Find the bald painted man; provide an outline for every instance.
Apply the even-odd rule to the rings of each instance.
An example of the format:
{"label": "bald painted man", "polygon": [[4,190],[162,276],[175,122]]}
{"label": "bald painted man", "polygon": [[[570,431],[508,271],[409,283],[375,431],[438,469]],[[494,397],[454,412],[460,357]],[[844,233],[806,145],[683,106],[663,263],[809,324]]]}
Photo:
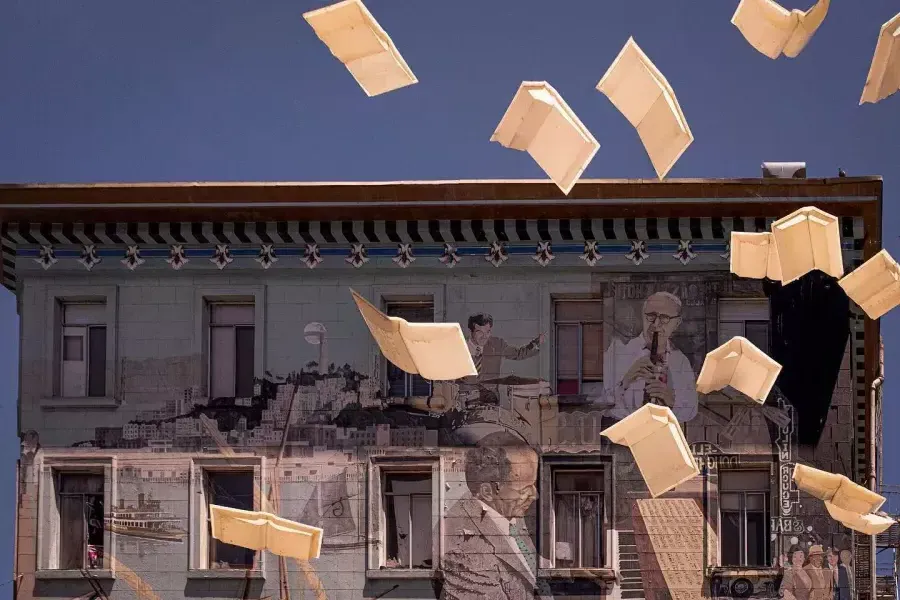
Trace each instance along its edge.
{"label": "bald painted man", "polygon": [[[695,418],[698,408],[698,398],[696,390],[696,376],[688,358],[672,344],[671,337],[681,324],[682,302],[678,297],[667,292],[657,292],[647,298],[642,307],[642,334],[625,343],[614,339],[604,356],[604,373],[612,375],[606,379],[604,393],[606,402],[614,402],[615,406],[609,410],[608,416],[617,419],[623,419],[643,405],[647,397],[653,398],[655,402],[669,406],[679,421],[685,422]],[[654,333],[657,337],[657,356],[662,359],[655,366],[650,356]]]}

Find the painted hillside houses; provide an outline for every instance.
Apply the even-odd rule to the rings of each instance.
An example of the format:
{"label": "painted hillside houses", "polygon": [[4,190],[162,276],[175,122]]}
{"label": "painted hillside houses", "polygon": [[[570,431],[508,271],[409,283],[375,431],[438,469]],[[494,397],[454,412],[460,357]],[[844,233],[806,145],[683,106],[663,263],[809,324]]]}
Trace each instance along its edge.
{"label": "painted hillside houses", "polygon": [[[175,184],[0,187],[3,282],[17,297],[21,326],[19,421],[22,443],[17,485],[16,596],[22,600],[69,597],[92,592],[118,599],[253,598],[504,600],[532,598],[683,600],[780,597],[804,600],[871,598],[871,539],[845,529],[790,480],[794,464],[803,463],[869,484],[879,452],[879,327],[850,302],[834,280],[816,271],[791,284],[737,278],[729,272],[729,232],[766,230],[774,219],[811,204],[839,217],[847,271],[881,250],[881,179],[581,181],[565,199],[552,183],[527,181],[297,184]],[[350,287],[391,315],[413,321],[460,322],[479,375],[456,381],[428,381],[386,364],[351,298]],[[627,448],[611,444],[598,433],[642,405],[646,391],[674,408],[702,474],[656,499],[651,498]],[[269,512],[325,529],[322,556],[306,564],[223,544],[209,537],[210,503]],[[737,334],[746,337],[785,367],[763,407],[732,391],[698,394],[695,381],[706,353]],[[663,358],[651,375],[645,365],[653,337]]]}

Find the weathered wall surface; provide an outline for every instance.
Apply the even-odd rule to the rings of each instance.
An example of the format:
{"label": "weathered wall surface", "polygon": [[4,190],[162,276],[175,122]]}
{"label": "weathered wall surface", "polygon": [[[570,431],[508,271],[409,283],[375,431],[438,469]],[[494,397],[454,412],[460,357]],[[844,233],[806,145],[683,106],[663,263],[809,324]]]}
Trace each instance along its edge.
{"label": "weathered wall surface", "polygon": [[[788,477],[796,461],[853,477],[856,411],[852,379],[862,376],[851,357],[859,340],[845,334],[834,368],[837,382],[826,399],[789,398],[777,386],[763,408],[722,394],[698,395],[693,385],[706,353],[719,344],[721,300],[777,296],[760,282],[736,281],[727,271],[727,256],[718,248],[689,265],[659,253],[641,267],[618,256],[614,267],[589,268],[574,255],[547,269],[524,256],[496,269],[488,259],[476,266],[398,268],[395,260],[378,258],[364,268],[262,270],[252,263],[215,269],[62,270],[30,273],[22,278],[21,428],[24,442],[20,482],[18,555],[22,598],[71,597],[89,590],[88,582],[33,577],[40,538],[38,504],[42,474],[66,458],[116,457],[107,516],[142,503],[167,522],[165,541],[134,533],[115,533],[106,554],[118,573],[111,585],[114,598],[221,598],[279,596],[279,557],[268,554],[261,565],[266,581],[189,576],[200,527],[192,505],[202,462],[228,451],[266,458],[257,481],[261,509],[272,494],[280,515],[326,529],[322,557],[306,566],[286,560],[286,576],[293,598],[472,598],[542,597],[679,598],[775,597],[787,586],[835,586],[826,582],[837,571],[852,573],[851,534],[826,516],[822,503],[797,492]],[[488,313],[494,320],[482,353],[494,371],[473,381],[436,385],[431,398],[383,399],[385,368],[347,289],[351,287],[373,302],[428,298],[434,302],[435,320],[460,322],[469,338],[468,317]],[[646,346],[648,298],[675,312],[662,338],[670,342],[664,387],[704,472],[657,500],[651,499],[628,450],[601,437],[598,432],[635,408],[613,391]],[[113,405],[69,407],[46,396],[52,298],[101,295],[113,290],[116,308]],[[371,497],[373,465],[387,457],[433,460],[439,518],[433,518],[436,577],[414,579],[379,569],[380,503]],[[605,516],[607,563],[614,576],[553,572],[547,478],[551,462],[570,458],[605,464],[608,479]],[[252,296],[263,311],[253,398],[208,398],[204,378],[203,297]],[[768,570],[720,568],[718,482],[722,469],[768,469]],[[512,466],[501,485],[536,486],[536,497],[523,503],[526,534],[516,542],[495,521],[487,525],[472,493],[479,488],[465,468],[481,442],[502,432],[530,447],[503,454]],[[553,302],[563,299],[593,300],[601,305],[599,327],[585,331],[601,337],[603,376],[588,393],[556,395],[558,343]],[[770,321],[773,349],[789,334],[792,352],[813,356],[817,351],[796,332],[784,333],[777,318]],[[816,556],[830,549],[845,553],[832,570]],[[829,316],[839,329],[849,323],[848,309]],[[799,429],[815,432],[813,443],[798,443]],[[277,470],[275,464],[286,427],[287,448]],[[323,344],[308,332],[325,331]]]}

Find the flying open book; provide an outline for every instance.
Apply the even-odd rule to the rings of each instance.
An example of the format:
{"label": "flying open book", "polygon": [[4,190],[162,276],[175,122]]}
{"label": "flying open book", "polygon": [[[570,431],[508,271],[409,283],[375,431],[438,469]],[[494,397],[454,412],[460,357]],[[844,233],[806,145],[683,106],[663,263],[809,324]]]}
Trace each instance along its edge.
{"label": "flying open book", "polygon": [[774,222],[771,227],[777,246],[783,284],[787,284],[816,269],[839,279],[844,274],[838,218],[812,206],[802,208]]}
{"label": "flying open book", "polygon": [[410,323],[401,318],[387,316],[351,288],[351,293],[362,316],[385,358],[404,371],[431,380],[451,380],[478,375],[459,323]]}
{"label": "flying open book", "polygon": [[329,49],[348,69],[367,95],[371,97],[417,83],[417,79],[393,43],[390,37],[370,13],[361,0],[344,0],[335,4],[306,13],[302,16],[312,27],[319,38],[327,45]]}
{"label": "flying open book", "polygon": [[659,179],[663,179],[692,142],[693,136],[673,90],[663,75],[636,43],[633,38],[629,38],[619,54],[596,86],[628,120],[637,131]]}
{"label": "flying open book", "polygon": [[861,514],[846,510],[840,508],[830,502],[826,501],[824,503],[828,512],[831,517],[845,526],[855,531],[868,535],[876,535],[885,531],[897,522],[889,515],[871,513]]}
{"label": "flying open book", "polygon": [[663,494],[699,474],[699,469],[676,417],[668,407],[651,404],[646,404],[625,418],[600,432],[614,443],[628,446],[631,450],[636,463],[652,496],[656,497]]}
{"label": "flying open book", "polygon": [[745,38],[756,50],[772,59],[778,58],[782,53],[791,58],[798,56],[825,19],[831,0],[818,0],[810,9],[803,11],[796,9],[789,11],[772,0],[741,0],[731,20]]}
{"label": "flying open book", "polygon": [[858,304],[871,319],[877,319],[900,304],[900,267],[887,251],[883,249],[852,272],[841,279],[839,284],[851,299]]}
{"label": "flying open book", "polygon": [[243,510],[210,504],[210,521],[213,537],[222,542],[254,550],[268,550],[277,555],[304,560],[320,557],[323,529],[306,525],[282,518],[270,513]]}
{"label": "flying open book", "polygon": [[875,513],[886,502],[884,497],[853,482],[845,476],[831,473],[803,465],[797,464],[794,470],[793,479],[798,488],[819,499],[823,500],[830,515],[847,527],[871,535],[881,533],[891,526],[895,521],[889,517]]}
{"label": "flying open book", "polygon": [[491,138],[505,147],[528,152],[543,170],[565,194],[569,193],[598,150],[600,145],[555,89],[546,82],[536,82],[524,81],[519,88]]}
{"label": "flying open book", "polygon": [[697,392],[707,394],[730,386],[761,404],[764,402],[782,369],[781,365],[772,359],[745,338],[737,336],[707,354],[696,383]]}
{"label": "flying open book", "polygon": [[876,47],[861,97],[860,104],[867,103],[875,103],[897,92],[900,87],[900,12],[881,27]]}
{"label": "flying open book", "polygon": [[732,231],[730,238],[730,266],[731,272],[740,277],[759,279],[767,278],[778,282],[782,278],[776,242],[771,232],[742,232]]}

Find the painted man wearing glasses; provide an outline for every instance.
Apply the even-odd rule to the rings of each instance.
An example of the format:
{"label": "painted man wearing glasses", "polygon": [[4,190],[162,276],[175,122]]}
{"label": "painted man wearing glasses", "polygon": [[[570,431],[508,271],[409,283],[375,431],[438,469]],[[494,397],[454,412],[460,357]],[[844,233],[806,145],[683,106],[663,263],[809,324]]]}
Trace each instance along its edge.
{"label": "painted man wearing glasses", "polygon": [[681,324],[682,303],[678,297],[668,292],[658,292],[648,297],[643,305],[641,315],[643,323],[642,334],[625,343],[614,339],[604,357],[604,373],[612,374],[605,387],[606,400],[614,404],[614,408],[609,409],[608,416],[618,420],[626,417],[648,401],[669,406],[681,423],[695,418],[698,408],[695,374],[688,358],[672,344],[671,337]]}
{"label": "painted man wearing glasses", "polygon": [[440,600],[494,600],[545,599],[552,598],[546,583],[536,578],[538,558],[533,539],[525,523],[525,516],[537,496],[538,457],[534,450],[515,435],[501,431],[482,438],[475,447],[467,451],[465,463],[465,477],[468,490],[444,516],[446,551],[442,560],[443,582]]}

